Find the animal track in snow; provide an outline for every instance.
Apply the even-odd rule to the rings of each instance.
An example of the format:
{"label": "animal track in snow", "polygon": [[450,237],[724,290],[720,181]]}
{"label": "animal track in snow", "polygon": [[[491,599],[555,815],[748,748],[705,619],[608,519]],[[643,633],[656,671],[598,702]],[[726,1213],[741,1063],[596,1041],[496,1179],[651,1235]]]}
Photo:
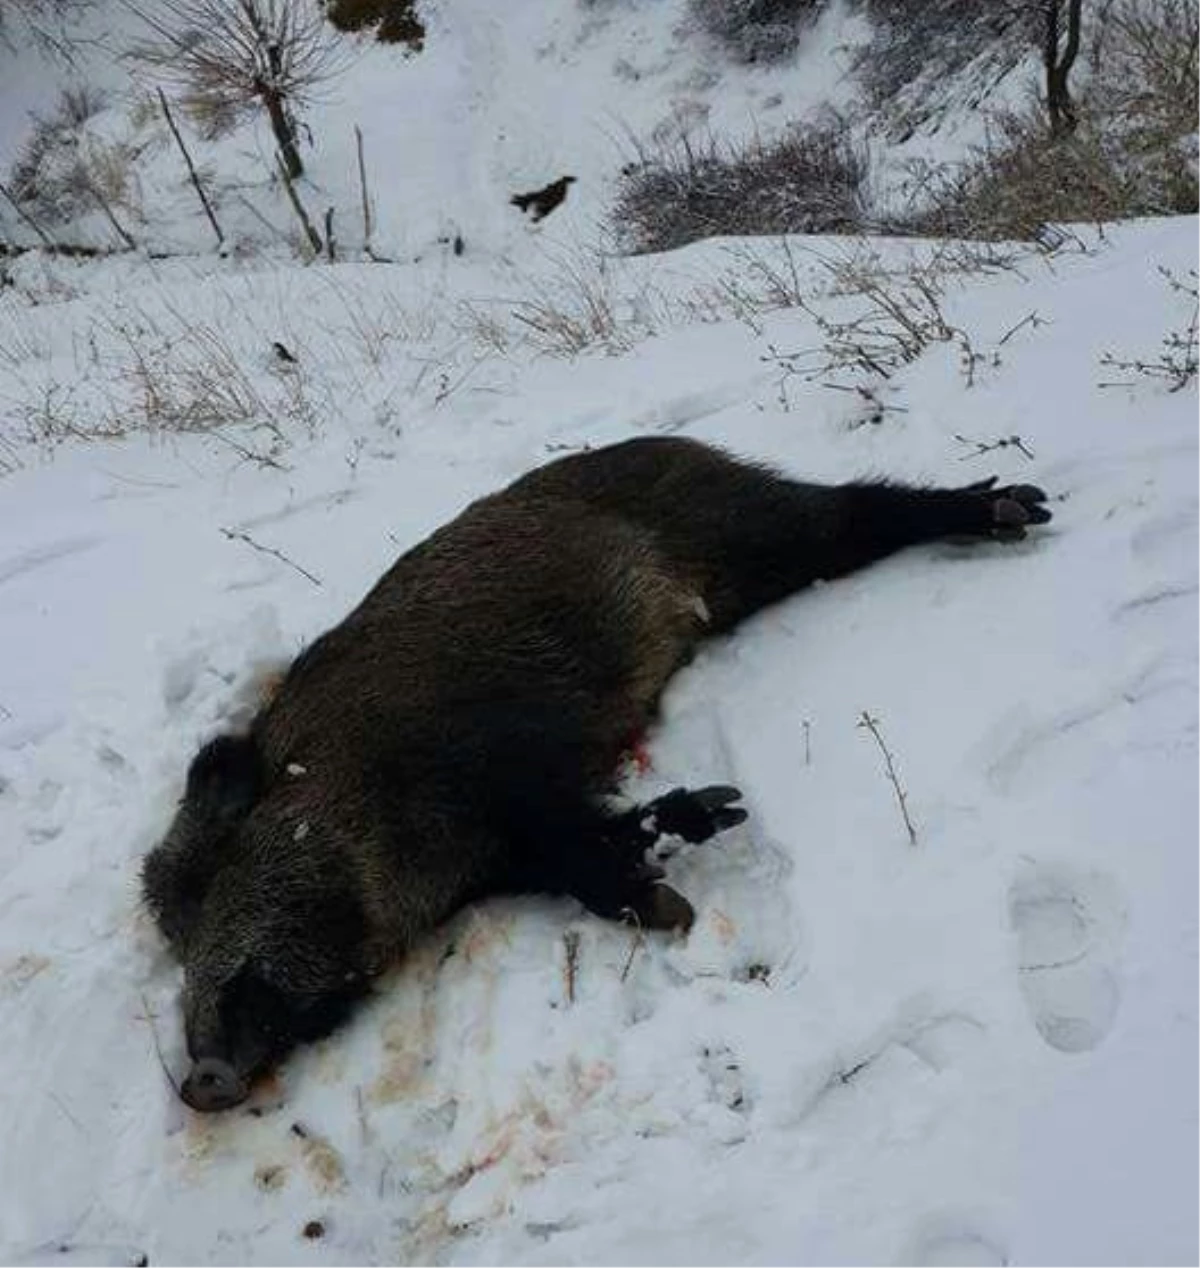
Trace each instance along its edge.
{"label": "animal track in snow", "polygon": [[749,1107],[743,1081],[741,1066],[734,1053],[725,1044],[703,1048],[701,1054],[701,1067],[709,1083],[712,1100],[730,1110],[742,1114],[748,1112]]}
{"label": "animal track in snow", "polygon": [[0,561],[0,583],[57,561],[93,549],[105,539],[97,535],[86,535],[61,540],[33,548]]}
{"label": "animal track in snow", "polygon": [[947,1224],[935,1231],[930,1231],[918,1238],[911,1250],[904,1255],[903,1262],[930,1268],[941,1265],[990,1265],[1003,1266],[1009,1263],[1007,1252],[992,1239],[965,1225]]}
{"label": "animal track in snow", "polygon": [[1169,546],[1181,537],[1188,536],[1194,537],[1197,518],[1195,509],[1164,513],[1147,521],[1134,532],[1130,540],[1131,547],[1135,555],[1143,558],[1158,553],[1162,547]]}
{"label": "animal track in snow", "polygon": [[1014,882],[1009,891],[1009,919],[1016,938],[1020,989],[1034,1024],[1046,1043],[1062,1053],[1087,1052],[1097,1047],[1111,1031],[1120,1003],[1120,987],[1113,965],[1116,945],[1125,916],[1117,885],[1101,873],[1080,871],[1065,865],[1034,865]]}
{"label": "animal track in snow", "polygon": [[1197,590],[1196,585],[1169,586],[1163,585],[1146,591],[1120,604],[1114,612],[1114,618],[1119,621],[1131,615],[1143,612],[1173,600],[1183,599],[1194,600]]}

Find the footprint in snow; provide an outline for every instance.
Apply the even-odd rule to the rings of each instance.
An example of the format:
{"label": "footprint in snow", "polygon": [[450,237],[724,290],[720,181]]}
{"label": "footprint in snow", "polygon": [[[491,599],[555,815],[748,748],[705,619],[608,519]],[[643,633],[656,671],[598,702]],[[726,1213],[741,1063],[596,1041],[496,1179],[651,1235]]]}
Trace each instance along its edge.
{"label": "footprint in snow", "polygon": [[1035,1027],[1049,1046],[1064,1053],[1079,1053],[1094,1050],[1112,1030],[1120,1003],[1120,986],[1114,966],[1116,947],[1125,918],[1118,886],[1105,875],[1064,865],[1033,865],[1012,884],[1009,893],[1009,920],[1016,938],[1020,990]]}
{"label": "footprint in snow", "polygon": [[991,1239],[967,1227],[959,1228],[947,1228],[920,1238],[909,1253],[904,1256],[902,1262],[931,1268],[942,1265],[990,1265],[1001,1266],[1009,1264],[1007,1253]]}

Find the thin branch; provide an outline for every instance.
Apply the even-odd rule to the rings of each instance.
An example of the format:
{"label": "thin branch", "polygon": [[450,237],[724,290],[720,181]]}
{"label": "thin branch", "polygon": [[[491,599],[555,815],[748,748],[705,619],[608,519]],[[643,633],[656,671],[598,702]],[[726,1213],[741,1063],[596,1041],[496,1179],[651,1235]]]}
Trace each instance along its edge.
{"label": "thin branch", "polygon": [[626,908],[622,914],[628,922],[635,926],[633,938],[620,977],[621,984],[627,980],[636,954],[644,940],[644,933],[641,922],[636,912],[631,908]]}
{"label": "thin branch", "polygon": [[881,735],[878,720],[864,710],[860,716],[858,727],[868,730],[874,738],[884,757],[888,777],[894,788],[912,847],[917,845],[917,835],[908,812],[906,796],[896,773],[892,757]]}
{"label": "thin branch", "polygon": [[1039,326],[1048,323],[1034,310],[1006,332],[997,343],[998,348],[1007,343],[1009,339],[1027,325],[1031,326],[1035,329]]}
{"label": "thin branch", "polygon": [[220,532],[228,539],[242,541],[261,553],[270,555],[292,568],[318,587],[324,585],[320,579],[281,552],[273,548],[262,545],[240,530],[221,528]]}
{"label": "thin branch", "polygon": [[52,253],[57,251],[55,244],[37,222],[20,204],[4,183],[0,181],[0,192],[13,207],[19,217],[27,223],[35,232],[48,250]]}
{"label": "thin branch", "polygon": [[574,930],[569,930],[564,933],[564,943],[566,955],[564,968],[566,997],[568,1004],[574,1004],[576,997],[576,985],[580,939],[579,933]]}
{"label": "thin branch", "polygon": [[155,1019],[144,992],[141,997],[145,1019],[151,1032],[153,1047],[159,1063],[166,1079],[178,1098],[182,1099],[181,1088],[171,1072],[163,1054],[155,1023]]}
{"label": "thin branch", "polygon": [[157,88],[157,93],[162,110],[185,161],[191,181],[197,193],[204,210],[217,238],[219,248],[224,245],[224,237],[216,217],[202,186],[192,160],[170,110],[167,100],[161,88]]}

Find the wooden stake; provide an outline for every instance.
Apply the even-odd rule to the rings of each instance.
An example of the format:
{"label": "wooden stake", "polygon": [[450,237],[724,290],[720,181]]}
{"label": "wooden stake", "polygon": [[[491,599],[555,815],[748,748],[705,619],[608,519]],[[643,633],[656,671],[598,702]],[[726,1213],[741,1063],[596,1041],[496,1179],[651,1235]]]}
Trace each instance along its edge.
{"label": "wooden stake", "polygon": [[219,248],[224,245],[224,237],[213,210],[203,189],[192,160],[174,120],[166,98],[161,88],[157,88],[157,94],[166,120],[183,156],[192,183],[197,193],[203,208],[216,236]]}

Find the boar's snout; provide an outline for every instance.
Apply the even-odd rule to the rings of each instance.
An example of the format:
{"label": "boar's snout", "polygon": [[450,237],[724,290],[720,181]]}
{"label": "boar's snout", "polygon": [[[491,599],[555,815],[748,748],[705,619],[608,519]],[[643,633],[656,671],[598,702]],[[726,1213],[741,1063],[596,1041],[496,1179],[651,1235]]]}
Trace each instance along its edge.
{"label": "boar's snout", "polygon": [[197,1111],[210,1112],[231,1108],[245,1100],[249,1089],[230,1064],[217,1058],[208,1057],[197,1060],[181,1086],[180,1093],[184,1102]]}

